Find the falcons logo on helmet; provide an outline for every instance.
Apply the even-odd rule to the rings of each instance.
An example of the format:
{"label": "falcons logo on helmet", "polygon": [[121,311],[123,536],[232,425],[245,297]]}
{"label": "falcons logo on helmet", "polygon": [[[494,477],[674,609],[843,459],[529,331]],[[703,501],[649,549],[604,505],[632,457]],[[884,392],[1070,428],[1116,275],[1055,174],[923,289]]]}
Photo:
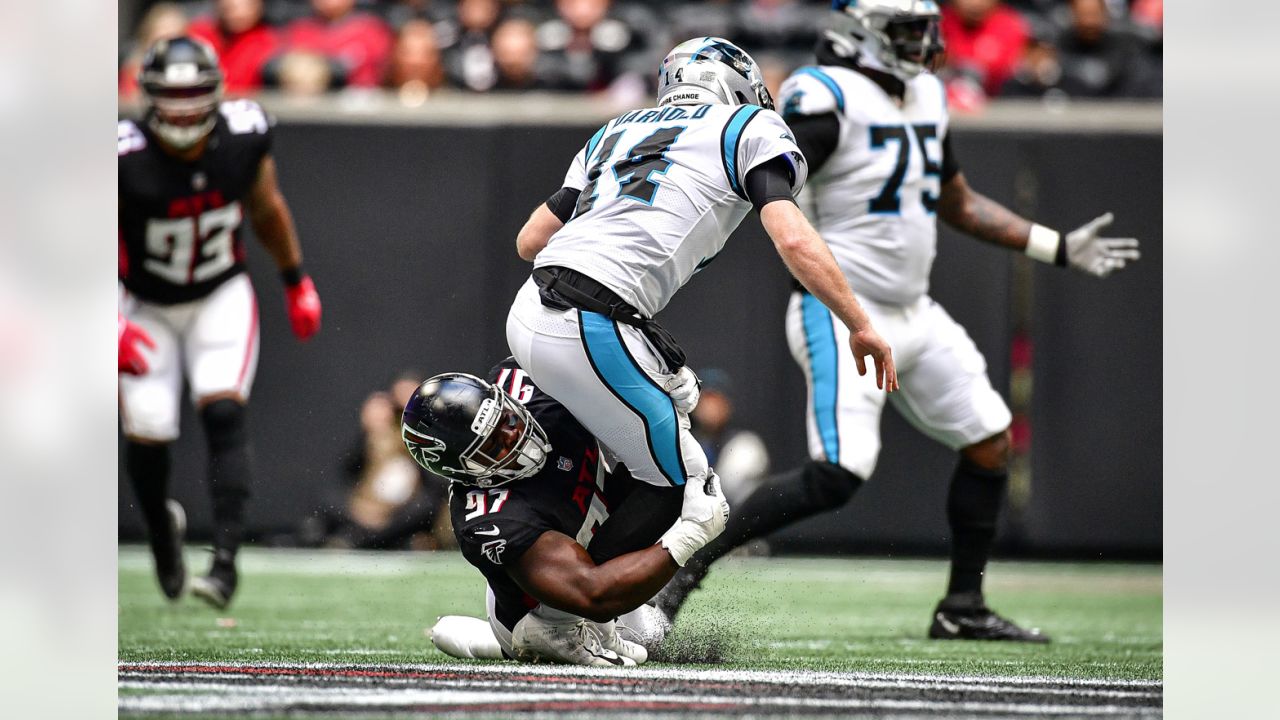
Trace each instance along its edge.
{"label": "falcons logo on helmet", "polygon": [[440,439],[422,433],[402,424],[403,438],[404,442],[412,457],[420,464],[425,466],[429,463],[438,463],[441,459],[441,454],[446,448],[446,444]]}

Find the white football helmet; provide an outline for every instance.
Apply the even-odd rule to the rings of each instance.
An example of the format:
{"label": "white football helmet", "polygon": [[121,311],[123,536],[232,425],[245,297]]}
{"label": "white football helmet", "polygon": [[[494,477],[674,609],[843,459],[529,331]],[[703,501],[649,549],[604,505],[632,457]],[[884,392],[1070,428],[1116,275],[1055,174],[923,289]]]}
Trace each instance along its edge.
{"label": "white football helmet", "polygon": [[756,62],[741,48],[726,40],[715,37],[701,37],[686,41],[676,46],[663,60],[659,71],[658,105],[715,103],[728,105],[755,104],[767,109],[774,109],[773,99],[765,86],[762,74]]}
{"label": "white football helmet", "polygon": [[939,31],[940,11],[937,3],[932,0],[833,0],[829,23],[823,34],[837,55],[851,59],[859,55],[869,58],[872,68],[886,71],[903,80],[908,80],[932,68],[943,49]]}

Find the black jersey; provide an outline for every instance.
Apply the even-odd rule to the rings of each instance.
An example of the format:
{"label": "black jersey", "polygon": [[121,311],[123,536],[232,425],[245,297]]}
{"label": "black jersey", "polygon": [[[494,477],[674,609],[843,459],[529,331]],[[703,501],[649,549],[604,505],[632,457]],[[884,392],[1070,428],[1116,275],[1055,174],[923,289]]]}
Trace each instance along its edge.
{"label": "black jersey", "polygon": [[492,368],[487,378],[524,405],[546,433],[552,449],[543,468],[535,475],[496,488],[482,489],[452,483],[450,487],[450,510],[454,531],[464,557],[482,573],[494,593],[497,619],[509,629],[539,603],[509,577],[503,567],[514,564],[545,531],[561,532],[587,547],[596,530],[636,484],[626,473],[609,477],[603,468],[596,439],[559,403],[535,387],[512,357]]}
{"label": "black jersey", "polygon": [[249,99],[222,102],[206,148],[199,158],[187,163],[166,153],[145,121],[120,120],[118,130],[119,237],[119,279],[130,292],[145,301],[166,304],[186,302],[201,298],[244,269],[244,249],[240,231],[244,214],[243,201],[257,179],[261,162],[271,149],[271,121],[261,107]]}

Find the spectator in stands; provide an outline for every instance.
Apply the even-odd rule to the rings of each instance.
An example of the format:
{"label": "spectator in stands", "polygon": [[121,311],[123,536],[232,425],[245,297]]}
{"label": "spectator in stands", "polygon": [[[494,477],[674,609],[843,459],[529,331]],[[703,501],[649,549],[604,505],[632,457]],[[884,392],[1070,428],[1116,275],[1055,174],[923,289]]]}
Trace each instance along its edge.
{"label": "spectator in stands", "polygon": [[316,52],[295,50],[287,52],[272,60],[263,70],[264,85],[275,88],[288,95],[303,97],[320,95],[326,92],[339,89],[345,85],[345,73],[339,62]]}
{"label": "spectator in stands", "polygon": [[189,29],[190,34],[209,43],[218,54],[225,78],[225,88],[229,93],[243,94],[258,90],[263,84],[263,67],[281,49],[278,33],[264,21],[264,0],[217,0],[214,16],[201,17],[192,22]]}
{"label": "spectator in stands", "polygon": [[491,44],[491,36],[501,17],[501,6],[498,0],[459,0],[456,21],[441,23],[446,65],[450,79],[454,84],[476,91],[486,91],[494,86],[497,76]]}
{"label": "spectator in stands", "polygon": [[796,56],[808,57],[812,52],[817,34],[815,29],[820,25],[828,9],[811,4],[807,5],[795,0],[751,0],[741,4],[736,13],[735,26],[731,38],[754,55],[762,51],[784,52]]}
{"label": "spectator in stands", "polygon": [[495,31],[492,40],[492,48],[497,78],[493,90],[531,90],[544,89],[545,85],[539,74],[539,51],[537,46],[535,26],[529,21],[519,18],[504,21]]}
{"label": "spectator in stands", "polygon": [[390,88],[399,91],[402,101],[410,105],[416,105],[426,100],[430,93],[445,85],[445,72],[434,26],[426,20],[412,19],[403,24],[397,37],[386,85]]}
{"label": "spectator in stands", "polygon": [[290,51],[307,51],[321,54],[341,64],[345,73],[346,85],[356,87],[376,87],[382,82],[394,40],[387,25],[378,17],[355,10],[356,0],[311,0],[313,15],[295,21],[288,26],[285,35],[285,44]]}
{"label": "spectator in stands", "polygon": [[632,28],[620,20],[608,17],[611,0],[556,0],[557,17],[542,24],[537,30],[538,45],[548,60],[547,84],[550,88],[562,90],[595,91],[605,90],[622,75],[625,54],[629,51],[637,50],[642,43]]}
{"label": "spectator in stands", "polygon": [[1027,24],[1018,13],[997,0],[954,0],[943,7],[940,28],[946,48],[948,79],[967,78],[977,82],[987,95],[995,95],[1012,74],[1025,47],[1028,34]]}
{"label": "spectator in stands", "polygon": [[172,2],[161,2],[152,6],[140,21],[135,38],[130,51],[121,64],[118,82],[118,92],[121,97],[128,98],[136,97],[138,93],[138,74],[144,54],[149,47],[157,40],[182,36],[187,30],[187,19],[181,7]]}
{"label": "spectator in stands", "polygon": [[726,372],[715,367],[699,373],[702,385],[701,397],[691,416],[693,433],[721,479],[723,491],[731,504],[743,500],[754,491],[768,472],[769,463],[768,452],[761,438],[756,433],[732,426],[733,406],[731,398],[731,380]]}
{"label": "spectator in stands", "polygon": [[1005,97],[1027,97],[1066,98],[1066,93],[1058,87],[1062,77],[1062,70],[1054,40],[1049,33],[1039,32],[1032,34],[1029,38],[1023,55],[1015,69],[1013,76],[1002,86],[1000,94]]}
{"label": "spectator in stands", "polygon": [[416,373],[405,372],[397,377],[389,392],[375,391],[365,401],[360,410],[360,436],[354,447],[342,457],[342,485],[331,490],[323,505],[303,522],[299,535],[301,544],[315,546],[370,548],[400,548],[435,545],[433,530],[437,517],[447,517],[447,513],[439,513],[447,493],[447,482],[424,471],[409,455],[400,436],[401,411],[422,378]]}
{"label": "spectator in stands", "polygon": [[1071,0],[1071,25],[1057,45],[1063,74],[1059,87],[1069,95],[1079,97],[1156,97],[1161,94],[1158,75],[1143,51],[1141,40],[1133,35],[1117,31],[1111,27],[1111,19],[1104,0]]}

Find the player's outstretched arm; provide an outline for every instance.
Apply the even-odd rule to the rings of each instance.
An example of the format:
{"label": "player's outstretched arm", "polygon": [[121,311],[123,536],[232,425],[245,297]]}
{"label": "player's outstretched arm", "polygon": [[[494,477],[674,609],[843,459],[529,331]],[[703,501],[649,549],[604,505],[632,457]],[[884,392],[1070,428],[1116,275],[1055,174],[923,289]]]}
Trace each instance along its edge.
{"label": "player's outstretched arm", "polygon": [[511,577],[530,595],[551,607],[599,622],[606,622],[638,607],[658,592],[674,575],[680,567],[666,549],[656,544],[642,550],[622,555],[600,565],[594,563],[585,549],[569,536],[556,532],[544,532],[509,570]]}
{"label": "player's outstretched arm", "polygon": [[286,287],[287,310],[293,331],[299,339],[306,340],[319,331],[322,307],[312,279],[301,270],[302,254],[293,218],[278,184],[276,166],[272,156],[266,154],[261,161],[257,178],[247,200],[250,222],[256,235],[276,263]]}
{"label": "player's outstretched arm", "polygon": [[655,545],[615,557],[597,565],[582,546],[562,533],[544,532],[509,570],[511,577],[530,595],[551,607],[598,622],[605,622],[635,609],[655,595],[695,553],[722,533],[729,517],[729,507],[717,477],[709,470],[705,473],[689,477],[685,484],[680,517]]}
{"label": "player's outstretched arm", "polygon": [[891,348],[878,334],[854,296],[829,249],[793,201],[779,200],[764,205],[760,211],[760,218],[777,251],[795,278],[839,318],[849,328],[851,335],[850,343],[860,376],[866,374],[865,357],[870,355],[873,360],[878,387],[891,392],[899,388]]}
{"label": "player's outstretched arm", "polygon": [[1113,216],[1108,213],[1069,233],[1064,238],[1056,231],[1023,218],[999,203],[971,189],[962,172],[958,172],[943,184],[937,210],[938,216],[951,226],[976,238],[1023,252],[1034,259],[1047,263],[1067,266],[1098,277],[1105,277],[1139,259],[1138,240],[1131,238],[1103,238],[1098,233],[1112,222]]}

